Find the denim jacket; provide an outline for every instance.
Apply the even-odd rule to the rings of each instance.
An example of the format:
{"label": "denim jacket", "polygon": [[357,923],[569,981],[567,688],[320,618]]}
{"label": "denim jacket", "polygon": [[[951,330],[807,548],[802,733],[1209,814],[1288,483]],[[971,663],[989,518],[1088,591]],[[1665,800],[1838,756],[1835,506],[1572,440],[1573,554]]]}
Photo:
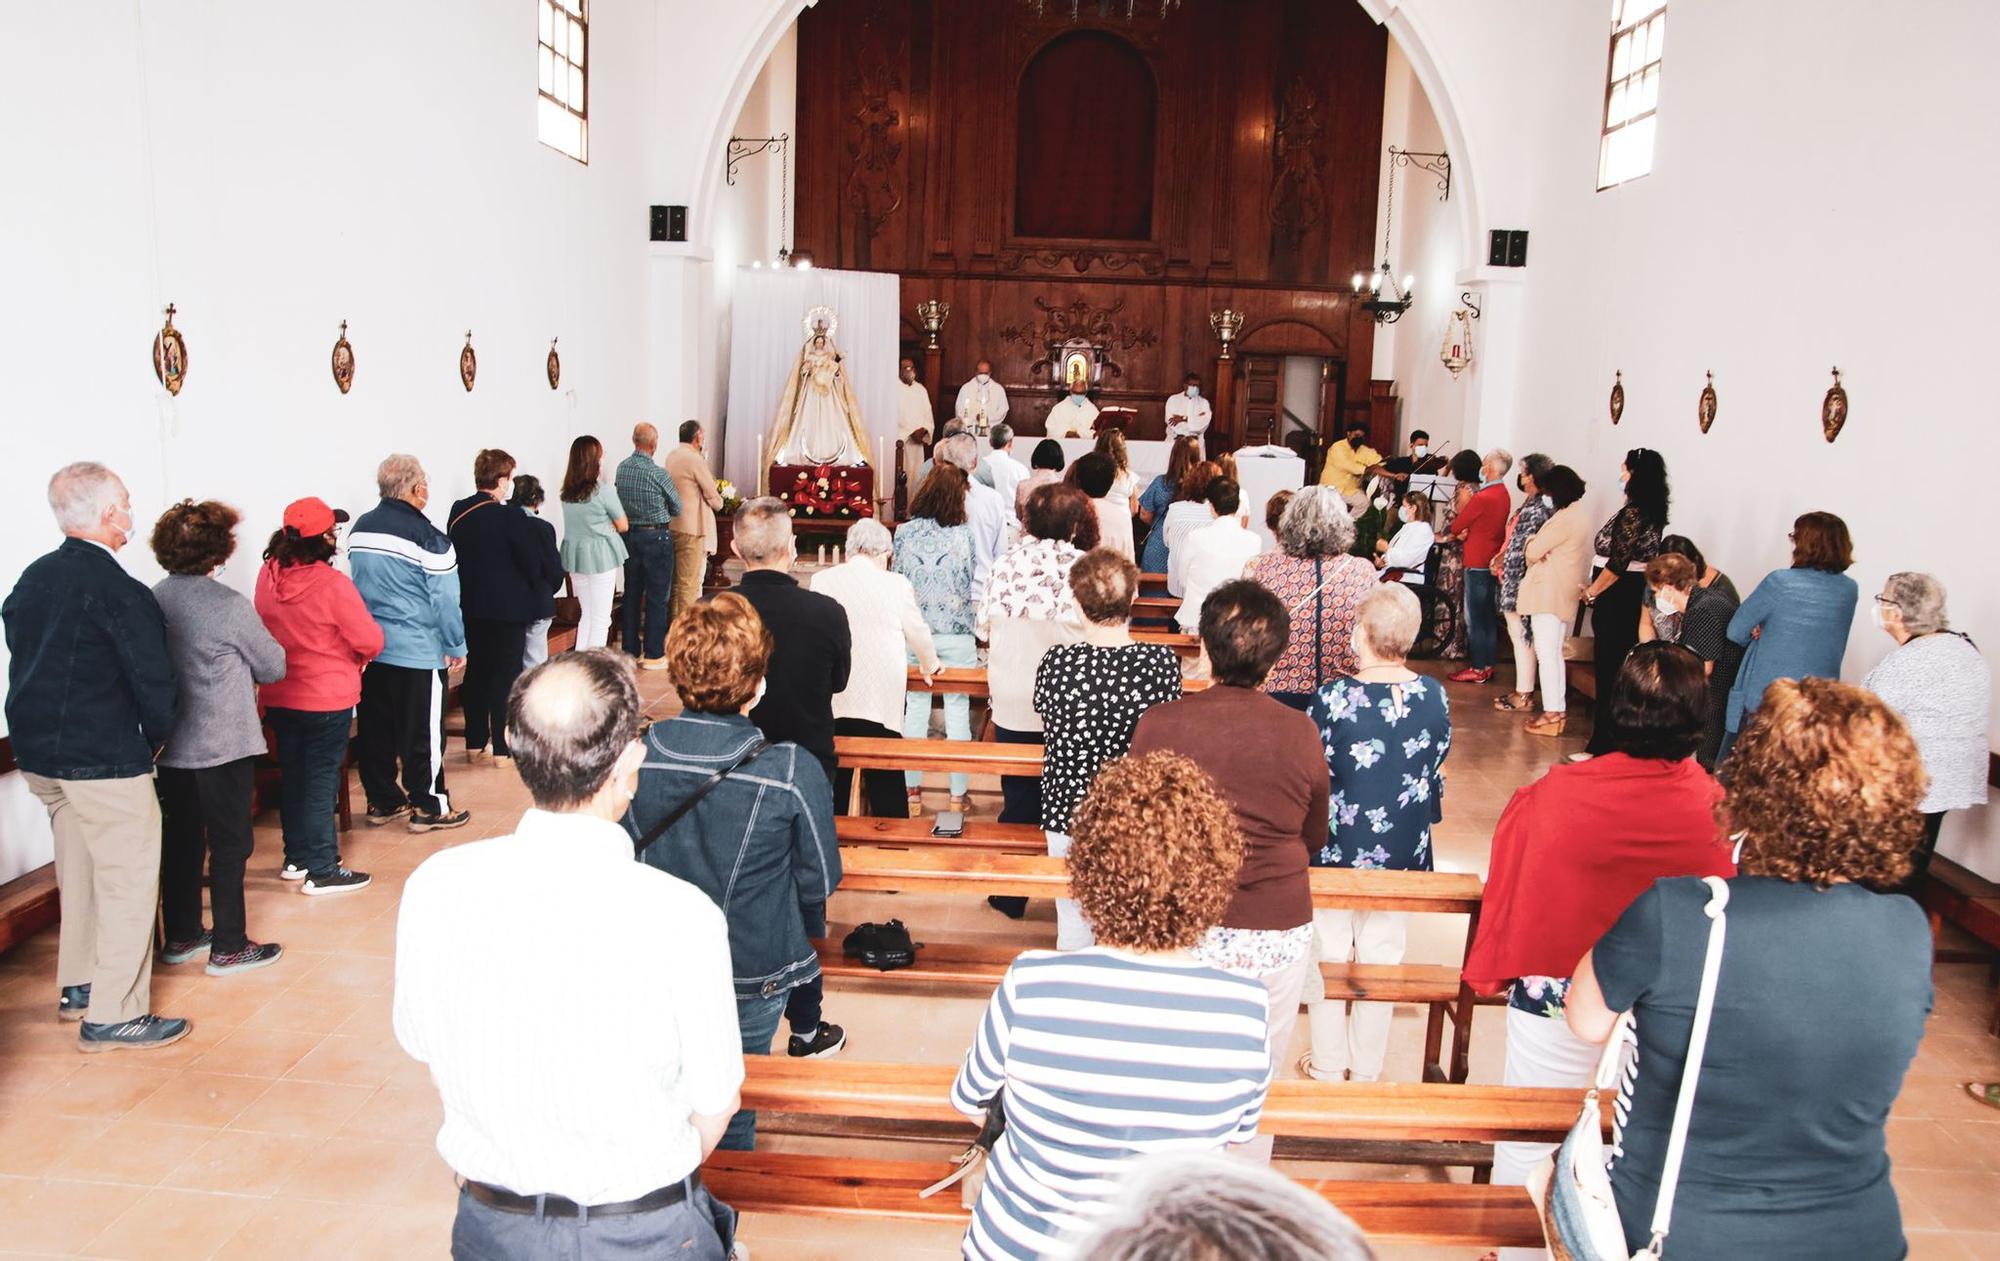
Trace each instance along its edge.
{"label": "denim jacket", "polygon": [[18,763],[23,770],[51,778],[80,780],[136,777],[153,773],[154,756],[174,729],[177,716],[177,687],[160,606],[145,585],[128,575],[109,551],[90,541],[72,538],[28,566],[0,608],[10,660],[6,716]]}
{"label": "denim jacket", "polygon": [[[825,901],[841,879],[841,864],[834,829],[831,785],[817,759],[792,742],[777,743],[724,779],[642,854],[644,861],[700,888],[722,909],[728,925],[734,986],[739,998],[777,995],[819,976],[818,958],[808,939],[806,923],[823,923]],[[646,756],[625,825],[635,840],[673,811],[714,772],[732,764],[761,734],[744,716],[688,713],[654,724],[645,735]]]}

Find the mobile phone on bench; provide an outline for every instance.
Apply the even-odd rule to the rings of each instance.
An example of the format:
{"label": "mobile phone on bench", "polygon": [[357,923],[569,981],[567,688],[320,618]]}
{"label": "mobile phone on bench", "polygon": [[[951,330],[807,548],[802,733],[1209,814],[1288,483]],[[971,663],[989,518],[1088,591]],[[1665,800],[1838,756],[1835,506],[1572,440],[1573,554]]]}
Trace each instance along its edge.
{"label": "mobile phone on bench", "polygon": [[962,837],[964,830],[964,816],[962,812],[947,810],[938,813],[932,831],[932,835],[941,838],[953,838]]}

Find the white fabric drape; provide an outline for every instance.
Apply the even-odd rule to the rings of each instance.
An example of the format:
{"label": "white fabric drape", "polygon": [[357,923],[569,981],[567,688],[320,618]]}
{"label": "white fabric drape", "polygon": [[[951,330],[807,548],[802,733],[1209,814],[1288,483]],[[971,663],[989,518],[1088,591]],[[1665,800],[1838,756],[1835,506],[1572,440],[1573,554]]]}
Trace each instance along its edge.
{"label": "white fabric drape", "polygon": [[802,324],[807,310],[822,304],[834,310],[839,324],[834,336],[861,407],[863,427],[869,438],[868,459],[874,465],[883,440],[893,454],[897,413],[900,283],[894,274],[842,270],[739,267],[732,299],[730,366],[727,411],[722,424],[722,473],[747,497],[755,492],[759,474],[756,445],[760,432],[769,444],[775,411],[806,336]]}

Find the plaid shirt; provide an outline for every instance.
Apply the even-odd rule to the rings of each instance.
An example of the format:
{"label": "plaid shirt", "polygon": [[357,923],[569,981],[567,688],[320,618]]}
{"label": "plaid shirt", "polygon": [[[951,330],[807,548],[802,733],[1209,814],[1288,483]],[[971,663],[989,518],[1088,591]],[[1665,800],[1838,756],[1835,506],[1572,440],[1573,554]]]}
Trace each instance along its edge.
{"label": "plaid shirt", "polygon": [[619,499],[625,508],[630,524],[666,526],[682,511],[681,500],[665,470],[648,455],[636,450],[617,466],[614,480]]}

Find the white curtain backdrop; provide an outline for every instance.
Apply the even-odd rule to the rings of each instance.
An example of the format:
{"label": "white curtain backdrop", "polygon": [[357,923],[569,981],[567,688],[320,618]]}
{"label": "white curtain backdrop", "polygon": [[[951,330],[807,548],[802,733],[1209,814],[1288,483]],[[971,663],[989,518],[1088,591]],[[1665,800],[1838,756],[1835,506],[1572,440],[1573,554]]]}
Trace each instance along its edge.
{"label": "white curtain backdrop", "polygon": [[861,407],[871,466],[883,438],[893,453],[899,338],[899,279],[895,274],[839,270],[743,267],[735,275],[727,411],[723,426],[723,474],[747,497],[755,493],[758,435],[770,442],[777,407],[805,338],[803,323],[806,312],[819,304],[832,308],[839,322],[835,337]]}

